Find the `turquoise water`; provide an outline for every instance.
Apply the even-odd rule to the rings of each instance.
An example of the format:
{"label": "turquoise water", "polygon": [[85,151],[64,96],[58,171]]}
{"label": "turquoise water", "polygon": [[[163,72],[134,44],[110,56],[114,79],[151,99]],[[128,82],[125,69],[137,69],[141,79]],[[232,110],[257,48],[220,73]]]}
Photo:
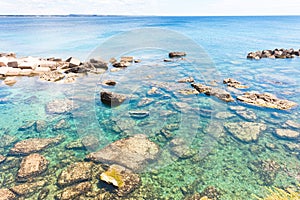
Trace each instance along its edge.
{"label": "turquoise water", "polygon": [[[118,72],[109,72],[99,75],[92,74],[79,78],[76,83],[68,84],[50,83],[39,81],[37,77],[20,77],[12,88],[1,83],[0,90],[0,98],[7,99],[6,103],[0,104],[0,136],[7,135],[14,136],[16,141],[38,137],[51,137],[61,134],[66,136],[65,141],[42,152],[51,162],[45,177],[51,180],[47,185],[51,192],[47,199],[52,199],[59,190],[55,185],[57,174],[72,162],[81,161],[93,149],[83,150],[74,149],[66,150],[65,146],[83,137],[96,137],[99,141],[97,149],[125,137],[141,133],[148,135],[150,139],[160,146],[162,154],[156,161],[141,173],[142,183],[140,187],[123,199],[182,199],[195,193],[201,193],[209,186],[215,187],[220,192],[220,199],[255,199],[253,195],[264,196],[265,187],[296,188],[299,183],[299,138],[292,140],[285,140],[274,136],[275,128],[286,128],[286,121],[290,120],[299,124],[299,106],[287,111],[283,111],[246,105],[240,102],[225,103],[215,98],[202,95],[182,95],[178,91],[182,89],[192,89],[188,83],[178,84],[177,80],[191,76],[198,82],[208,84],[214,80],[219,87],[226,89],[235,97],[245,91],[269,92],[281,98],[300,103],[300,87],[299,71],[300,58],[281,60],[264,59],[256,61],[246,59],[247,53],[251,51],[279,48],[300,48],[300,42],[298,38],[300,31],[299,17],[51,17],[47,18],[21,17],[1,17],[0,22],[0,49],[4,52],[14,51],[19,56],[61,57],[65,59],[74,55],[83,61],[95,54],[101,56],[101,44],[119,34],[139,28],[158,28],[171,30],[163,33],[172,35],[175,30],[181,39],[188,38],[198,46],[191,45],[185,60],[168,63],[163,62],[171,48],[150,48],[142,44],[140,48],[128,51],[132,38],[122,42],[124,51],[119,51],[106,53],[117,58],[124,55],[132,56],[143,61]],[[245,121],[258,122],[266,125],[267,129],[261,133],[257,141],[248,143],[238,140],[223,127],[226,122],[243,122]],[[72,99],[80,107],[67,115],[51,115],[45,111],[45,105],[53,99]],[[120,107],[108,108],[100,102],[99,92],[103,90],[111,90],[130,96]],[[15,179],[18,164],[7,170],[9,161],[0,164],[1,180],[2,188],[8,188],[18,184]],[[222,84],[222,79],[231,77],[249,86],[249,89],[231,90]],[[41,132],[37,132],[34,127],[23,130],[19,130],[27,121],[44,120],[48,128]],[[170,143],[171,139],[184,139],[185,143],[181,152],[188,155],[173,155]],[[149,116],[142,119],[136,119],[129,116],[131,110],[149,110]],[[257,118],[247,119],[239,114],[232,108],[239,106],[254,114]],[[163,137],[160,131],[169,125],[176,126],[169,138]],[[70,125],[61,130],[54,130],[53,126],[63,118]],[[101,82],[108,79],[117,80],[117,85],[113,88],[103,86]],[[153,98],[151,104],[142,107],[137,104],[144,98]],[[216,117],[222,111],[233,115],[229,118],[224,119]],[[0,149],[1,155],[6,155],[13,143]],[[146,93],[153,87],[158,88],[158,94],[151,96]],[[158,43],[163,44],[166,35],[155,38]],[[194,51],[206,59],[195,61]],[[180,39],[172,42],[183,46],[181,50],[187,48]],[[16,162],[20,162],[20,158],[10,158]],[[37,199],[34,195],[26,199]],[[298,128],[288,128],[299,132]],[[204,52],[196,51],[198,47]]]}

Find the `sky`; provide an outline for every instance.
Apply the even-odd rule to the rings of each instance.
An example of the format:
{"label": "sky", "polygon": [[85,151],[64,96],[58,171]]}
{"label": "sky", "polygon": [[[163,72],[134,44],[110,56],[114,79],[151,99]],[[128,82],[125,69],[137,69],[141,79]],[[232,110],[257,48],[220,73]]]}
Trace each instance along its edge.
{"label": "sky", "polygon": [[180,0],[150,0],[146,1],[140,0],[45,0],[0,0],[0,15],[56,15],[79,14],[117,15],[148,15],[171,16],[223,16],[266,15],[300,15],[300,0],[188,0],[184,1]]}

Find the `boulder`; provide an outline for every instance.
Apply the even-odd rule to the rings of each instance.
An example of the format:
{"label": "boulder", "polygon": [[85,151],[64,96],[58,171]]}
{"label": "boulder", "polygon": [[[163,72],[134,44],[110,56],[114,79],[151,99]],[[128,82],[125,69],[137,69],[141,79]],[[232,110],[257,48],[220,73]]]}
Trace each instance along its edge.
{"label": "boulder", "polygon": [[261,94],[253,92],[247,92],[242,95],[237,97],[238,100],[248,104],[264,107],[273,108],[283,110],[291,109],[291,108],[296,106],[298,104],[296,103],[291,101],[280,99],[279,100],[276,96],[269,93],[265,93]]}
{"label": "boulder", "polygon": [[177,58],[186,56],[186,53],[184,52],[170,52],[169,55],[170,58]]}
{"label": "boulder", "polygon": [[23,69],[35,69],[37,67],[37,63],[33,62],[23,62],[19,64],[18,67],[18,68]]}
{"label": "boulder", "polygon": [[108,69],[108,63],[101,59],[92,59],[94,58],[90,59],[90,62],[95,68]]}
{"label": "boulder", "polygon": [[11,190],[16,194],[19,196],[25,196],[25,197],[30,195],[34,193],[37,193],[41,188],[45,186],[46,182],[46,181],[43,180],[41,181],[30,183],[26,183],[15,186],[9,189]]}
{"label": "boulder", "polygon": [[116,191],[118,196],[124,196],[128,194],[138,187],[140,184],[141,180],[138,174],[133,173],[132,171],[122,166],[118,165],[111,165],[108,169],[107,171],[103,172],[100,176],[100,180],[117,187]]}
{"label": "boulder", "polygon": [[203,93],[209,96],[214,96],[223,101],[228,102],[233,102],[234,100],[230,94],[226,91],[219,88],[212,87],[201,84],[196,84],[192,83],[191,85],[200,93]]}
{"label": "boulder", "polygon": [[52,114],[62,114],[71,112],[73,110],[78,108],[79,106],[72,101],[73,100],[65,99],[59,99],[49,102],[46,106],[46,112]]}
{"label": "boulder", "polygon": [[0,199],[3,200],[13,200],[17,199],[16,195],[10,190],[5,188],[1,189],[0,190]]}
{"label": "boulder", "polygon": [[6,74],[4,75],[9,76],[19,76],[21,71],[23,71],[21,69],[17,68],[8,68],[8,70]]}
{"label": "boulder", "polygon": [[55,82],[61,80],[66,76],[60,72],[56,71],[52,71],[50,72],[42,73],[40,76],[40,80],[48,81],[53,82]]}
{"label": "boulder", "polygon": [[131,65],[131,63],[129,62],[116,62],[112,64],[114,66],[112,67],[119,68],[125,68]]}
{"label": "boulder", "polygon": [[111,107],[119,106],[120,105],[126,100],[126,96],[125,95],[109,92],[104,91],[100,93],[102,103],[103,103]]}
{"label": "boulder", "polygon": [[35,121],[25,121],[25,122],[22,126],[18,128],[19,131],[23,131],[27,130],[31,128],[35,125]]}
{"label": "boulder", "polygon": [[135,171],[141,170],[146,166],[148,162],[156,159],[159,153],[159,147],[154,143],[149,140],[146,135],[140,134],[131,137],[122,139],[115,142],[111,144],[96,152],[90,153],[86,158],[93,161],[108,164],[118,164]]}
{"label": "boulder", "polygon": [[149,116],[149,111],[141,110],[137,110],[135,111],[129,111],[129,115],[133,118],[138,118],[139,119],[144,118],[148,116]]}
{"label": "boulder", "polygon": [[10,134],[7,133],[3,134],[0,138],[0,148],[3,148],[8,147],[15,143],[18,139],[17,137],[9,135]]}
{"label": "boulder", "polygon": [[267,128],[265,124],[252,122],[229,122],[224,125],[228,132],[232,134],[233,136],[241,141],[246,142],[253,142],[257,141],[260,134],[263,131]]}
{"label": "boulder", "polygon": [[4,62],[0,62],[0,67],[6,67],[7,66]]}
{"label": "boulder", "polygon": [[263,58],[276,58],[280,59],[291,58],[296,58],[294,57],[299,56],[299,51],[292,49],[285,49],[281,48],[283,49],[265,50],[261,51],[253,52],[248,53],[247,58],[250,59],[258,59],[256,60]]}
{"label": "boulder", "polygon": [[278,137],[285,139],[295,139],[299,137],[300,136],[300,132],[288,129],[276,129],[274,134]]}
{"label": "boulder", "polygon": [[63,187],[69,186],[75,184],[91,180],[92,178],[92,171],[93,163],[91,162],[78,162],[70,165],[62,171],[58,178],[57,182],[58,186]]}
{"label": "boulder", "polygon": [[33,153],[35,154],[31,154],[22,159],[22,161],[17,176],[20,179],[25,179],[39,175],[45,171],[46,171],[47,168],[49,163],[45,157],[37,153]]}
{"label": "boulder", "polygon": [[34,74],[38,75],[50,72],[52,70],[49,68],[41,67],[37,67],[33,70],[32,74]]}
{"label": "boulder", "polygon": [[[63,191],[55,196],[55,199],[60,200],[65,200],[78,199],[80,195],[82,195],[86,193],[92,189],[92,184],[89,182],[82,182],[77,185],[65,188]],[[83,199],[85,199],[84,197]]]}
{"label": "boulder", "polygon": [[177,82],[182,83],[190,83],[194,82],[194,78],[193,77],[189,77],[187,78],[183,78],[177,81]]}
{"label": "boulder", "polygon": [[16,61],[9,61],[7,64],[8,67],[18,68],[18,62]]}
{"label": "boulder", "polygon": [[6,157],[2,155],[0,155],[0,164],[6,160]]}
{"label": "boulder", "polygon": [[195,89],[180,89],[182,90],[178,90],[178,94],[179,93],[183,95],[195,95],[200,93]]}
{"label": "boulder", "polygon": [[236,89],[241,89],[250,88],[247,86],[243,85],[238,81],[234,79],[230,78],[226,78],[228,79],[224,79],[223,82],[225,84],[229,87],[238,88]]}
{"label": "boulder", "polygon": [[26,155],[37,152],[41,151],[51,145],[57,144],[63,140],[63,136],[56,136],[58,137],[48,138],[32,138],[21,141],[15,144],[13,148],[11,148],[9,154],[12,155]]}
{"label": "boulder", "polygon": [[75,67],[80,65],[81,63],[79,59],[72,57],[69,58],[65,61],[68,62],[70,67]]}

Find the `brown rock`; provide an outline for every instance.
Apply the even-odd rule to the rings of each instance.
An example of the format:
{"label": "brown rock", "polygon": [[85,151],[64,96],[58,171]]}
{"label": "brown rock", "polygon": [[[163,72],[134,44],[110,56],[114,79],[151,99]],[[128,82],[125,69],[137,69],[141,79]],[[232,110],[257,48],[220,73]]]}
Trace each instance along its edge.
{"label": "brown rock", "polygon": [[276,129],[275,134],[277,136],[284,139],[295,139],[299,137],[300,135],[300,133],[297,131],[295,131],[287,129]]}
{"label": "brown rock", "polygon": [[139,135],[135,135],[131,137],[122,139],[117,141],[94,153],[90,153],[87,157],[87,159],[92,160],[98,162],[109,164],[118,164],[130,169],[137,171],[143,169],[149,161],[155,160],[159,153],[159,147],[154,143],[147,139],[147,135],[140,134]]}
{"label": "brown rock", "polygon": [[47,128],[47,123],[45,121],[41,120],[37,120],[35,124],[37,126],[35,128],[38,133],[45,131]]}
{"label": "brown rock", "polygon": [[21,163],[21,165],[17,175],[20,179],[33,177],[38,175],[46,171],[47,167],[49,163],[44,156],[40,155],[41,154],[33,153],[35,154],[31,154],[23,159]]}
{"label": "brown rock", "polygon": [[228,102],[233,102],[234,100],[230,94],[226,91],[219,88],[216,88],[200,84],[195,84],[193,83],[191,84],[198,92],[203,93],[209,96],[214,96],[223,101]]}
{"label": "brown rock", "polygon": [[5,82],[3,83],[9,86],[12,86],[18,81],[14,79],[16,78],[12,77],[8,77],[4,79],[6,80],[2,81]]}
{"label": "brown rock", "polygon": [[125,56],[121,57],[120,63],[121,62],[131,62],[131,64],[134,60],[133,57],[129,56]]}
{"label": "brown rock", "polygon": [[195,156],[196,151],[193,151],[189,146],[187,142],[182,138],[175,138],[170,141],[171,153],[172,153],[176,156],[182,159],[185,159],[193,156],[194,154]]}
{"label": "brown rock", "polygon": [[184,52],[170,52],[169,55],[170,58],[177,58],[186,56],[186,53]]}
{"label": "brown rock", "polygon": [[115,86],[117,84],[116,81],[110,80],[105,80],[107,81],[103,81],[102,84],[108,86]]}
{"label": "brown rock", "polygon": [[193,77],[189,77],[187,78],[183,78],[177,81],[180,83],[190,83],[194,82],[194,78]]}
{"label": "brown rock", "polygon": [[103,103],[110,106],[111,107],[119,106],[120,105],[126,100],[126,96],[124,95],[119,94],[110,92],[109,92],[104,91],[100,93],[102,103]]}
{"label": "brown rock", "polygon": [[95,151],[99,146],[99,139],[94,135],[90,134],[85,136],[84,136],[81,141],[85,148],[90,151]]}
{"label": "brown rock", "polygon": [[16,61],[11,61],[7,63],[8,68],[9,67],[18,68],[18,62]]}
{"label": "brown rock", "polygon": [[238,81],[234,79],[230,78],[226,78],[228,79],[224,79],[223,82],[225,84],[227,84],[227,86],[235,88],[240,89],[248,88],[248,86],[243,85]]}
{"label": "brown rock", "polygon": [[46,183],[47,182],[43,180],[41,181],[40,181],[32,183],[26,183],[12,187],[11,189],[13,192],[19,196],[25,196],[25,197],[33,193],[35,193],[43,187]]}
{"label": "brown rock", "polygon": [[80,183],[77,185],[65,188],[61,194],[56,195],[56,199],[61,200],[69,200],[78,198],[79,196],[84,194],[91,190],[92,188],[92,184],[88,182],[82,182],[84,183]]}
{"label": "brown rock", "polygon": [[6,67],[6,64],[2,62],[0,62],[0,67]]}
{"label": "brown rock", "polygon": [[0,199],[3,200],[15,200],[17,197],[16,196],[11,190],[7,189],[0,189]]}

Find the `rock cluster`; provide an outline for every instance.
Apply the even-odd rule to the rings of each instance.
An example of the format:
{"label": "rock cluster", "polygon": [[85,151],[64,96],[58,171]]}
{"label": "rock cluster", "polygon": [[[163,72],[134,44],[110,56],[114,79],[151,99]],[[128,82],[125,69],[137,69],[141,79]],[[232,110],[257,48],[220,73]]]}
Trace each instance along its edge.
{"label": "rock cluster", "polygon": [[201,84],[197,84],[193,83],[191,84],[199,93],[203,93],[209,96],[214,96],[223,101],[228,102],[233,102],[234,100],[232,96],[226,91],[219,88],[212,87]]}
{"label": "rock cluster", "polygon": [[289,58],[295,58],[296,56],[300,56],[300,48],[299,50],[295,50],[291,48],[292,49],[285,49],[281,48],[283,49],[266,50],[253,52],[248,53],[247,58],[249,59],[253,59],[258,60],[262,58],[274,58],[272,59],[278,58],[282,59]]}
{"label": "rock cluster", "polygon": [[133,62],[138,63],[141,61],[139,60],[134,60],[134,58],[130,56],[124,56],[123,58],[122,56],[119,62],[114,58],[112,58],[110,59],[110,63],[111,63],[113,67],[120,68],[124,68],[130,66]]}

